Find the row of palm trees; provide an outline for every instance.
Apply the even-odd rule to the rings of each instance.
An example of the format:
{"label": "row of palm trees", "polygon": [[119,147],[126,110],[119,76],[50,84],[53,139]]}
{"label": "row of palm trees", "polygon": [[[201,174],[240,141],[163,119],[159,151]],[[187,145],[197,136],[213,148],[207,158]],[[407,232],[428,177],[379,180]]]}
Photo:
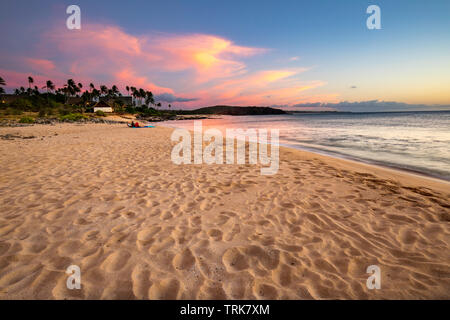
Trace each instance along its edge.
{"label": "row of palm trees", "polygon": [[[98,101],[99,96],[113,99],[122,96],[116,84],[109,88],[105,85],[102,85],[97,89],[93,83],[89,83],[89,88],[82,93],[83,83],[77,83],[72,79],[68,79],[66,83],[60,88],[56,88],[55,84],[50,80],[46,81],[46,85],[41,88],[46,90],[48,101],[50,93],[51,93],[64,95],[66,104],[70,97],[81,97],[83,102]],[[131,90],[131,95],[140,107],[145,101],[145,105],[161,106],[161,103],[155,104],[154,96],[151,91],[147,91],[141,88],[126,86],[126,90],[129,96]],[[14,94],[18,95],[22,95],[26,94],[30,95],[40,95],[39,89],[35,84],[33,87],[34,80],[30,75],[28,78],[28,89],[25,89],[23,86],[14,90]],[[3,78],[0,77],[0,95],[6,92],[4,90],[1,86],[6,84]]]}
{"label": "row of palm trees", "polygon": [[133,98],[139,102],[139,105],[142,105],[142,101],[144,100],[146,105],[150,104],[155,105],[155,101],[153,95],[151,91],[145,91],[145,90],[141,88],[137,89],[136,87],[130,86],[132,87],[126,86],[126,90],[128,94],[131,90]]}

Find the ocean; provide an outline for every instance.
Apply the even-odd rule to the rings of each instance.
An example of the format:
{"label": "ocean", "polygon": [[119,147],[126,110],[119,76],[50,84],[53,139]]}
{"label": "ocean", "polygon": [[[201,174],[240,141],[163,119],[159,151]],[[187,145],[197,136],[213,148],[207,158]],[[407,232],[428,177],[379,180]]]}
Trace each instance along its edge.
{"label": "ocean", "polygon": [[[219,116],[221,119],[210,119],[202,120],[203,130],[210,128],[216,128],[223,131],[227,128],[280,129],[280,145],[384,166],[411,171],[445,180],[450,181],[450,111],[429,111],[420,112],[409,112],[351,113],[301,113],[282,115],[252,116]],[[161,123],[166,126],[193,129],[193,119],[182,121],[168,121]]]}

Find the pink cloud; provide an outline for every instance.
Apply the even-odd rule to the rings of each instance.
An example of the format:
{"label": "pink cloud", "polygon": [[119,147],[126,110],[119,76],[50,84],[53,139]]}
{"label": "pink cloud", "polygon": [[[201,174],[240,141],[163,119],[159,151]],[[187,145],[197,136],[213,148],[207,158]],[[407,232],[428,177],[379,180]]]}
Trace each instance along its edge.
{"label": "pink cloud", "polygon": [[50,72],[54,70],[55,68],[55,66],[53,62],[49,60],[45,59],[38,59],[30,58],[26,58],[26,60],[28,64],[34,71],[45,72]]}
{"label": "pink cloud", "polygon": [[[8,70],[2,69],[0,69],[0,73],[1,77],[5,80],[6,84],[6,88],[18,88],[22,86],[24,87],[28,87],[28,83],[27,80],[30,75],[29,73],[25,73]],[[33,77],[35,81],[35,85],[39,86],[45,82],[44,78],[40,76],[33,76]]]}
{"label": "pink cloud", "polygon": [[123,86],[132,83],[132,86],[145,88],[154,92],[175,93],[171,88],[167,88],[158,86],[151,82],[144,76],[140,77],[135,75],[134,71],[129,69],[124,69],[119,72],[115,74],[115,76]]}
{"label": "pink cloud", "polygon": [[[121,80],[113,77],[122,74],[116,70],[133,70],[127,80],[143,83],[142,78],[146,78],[145,82],[151,83],[148,88],[166,88],[158,84],[155,84],[156,80],[151,79],[145,74],[153,74],[157,72],[190,72],[194,82],[201,83],[211,80],[238,75],[246,72],[245,64],[237,60],[238,57],[247,57],[264,52],[266,49],[239,46],[228,40],[215,36],[199,34],[181,35],[149,34],[138,36],[128,34],[118,27],[95,24],[85,24],[81,31],[72,32],[59,28],[53,30],[44,36],[45,41],[49,43],[43,47],[56,48],[60,57],[62,56],[65,61],[70,61],[66,67],[67,71],[75,75],[82,74],[94,74],[100,69],[113,79]],[[135,75],[134,79],[131,74]]]}
{"label": "pink cloud", "polygon": [[290,69],[268,70],[255,72],[235,79],[226,80],[217,85],[202,91],[197,92],[197,96],[201,96],[203,101],[214,101],[214,103],[250,105],[263,105],[284,104],[289,105],[306,98],[309,98],[310,94],[305,94],[308,90],[312,90],[327,84],[321,81],[303,81],[299,79],[299,75],[308,69],[302,68]]}
{"label": "pink cloud", "polygon": [[[42,81],[50,79],[61,86],[69,77],[87,86],[91,81],[97,85],[104,84],[109,86],[116,84],[124,94],[126,85],[140,87],[152,91],[156,94],[167,93],[197,99],[182,103],[187,106],[199,106],[218,103],[262,105],[283,104],[296,104],[312,95],[308,92],[323,85],[322,81],[304,81],[300,76],[307,68],[295,68],[264,70],[252,70],[247,67],[246,60],[268,52],[268,49],[242,46],[222,37],[204,34],[189,34],[179,35],[156,33],[149,33],[141,35],[133,35],[114,25],[84,24],[82,30],[71,31],[61,28],[54,28],[42,36],[40,48],[29,57],[21,58],[23,62],[17,64],[26,67]],[[12,81],[8,81],[8,87],[15,87],[26,84],[27,73],[10,73]]]}

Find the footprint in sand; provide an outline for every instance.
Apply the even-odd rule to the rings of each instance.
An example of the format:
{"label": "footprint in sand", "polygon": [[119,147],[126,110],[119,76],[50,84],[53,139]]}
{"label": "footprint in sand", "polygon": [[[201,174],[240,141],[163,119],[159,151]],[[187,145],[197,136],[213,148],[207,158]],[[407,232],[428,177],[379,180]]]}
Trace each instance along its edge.
{"label": "footprint in sand", "polygon": [[226,251],[222,258],[222,260],[224,264],[228,271],[232,272],[241,271],[246,269],[249,267],[248,262],[248,258],[242,254],[238,248],[231,248],[227,250]]}
{"label": "footprint in sand", "polygon": [[190,249],[184,249],[184,250],[180,252],[174,257],[173,262],[173,266],[178,270],[186,270],[190,268],[194,265],[195,261],[195,259]]}
{"label": "footprint in sand", "polygon": [[215,241],[221,241],[222,239],[222,231],[221,231],[217,229],[210,229],[207,234],[211,238]]}
{"label": "footprint in sand", "polygon": [[225,236],[225,240],[228,241],[232,241],[236,235],[240,233],[241,229],[240,230],[240,225],[237,223],[235,223],[233,227]]}
{"label": "footprint in sand", "polygon": [[277,299],[278,297],[278,292],[276,288],[270,285],[256,281],[253,287],[253,292],[258,299],[271,300]]}
{"label": "footprint in sand", "polygon": [[227,297],[223,289],[222,284],[210,283],[206,282],[208,283],[203,284],[200,289],[197,296],[197,299],[202,300],[223,300],[227,299]]}
{"label": "footprint in sand", "polygon": [[161,242],[152,244],[152,245],[149,249],[149,253],[152,254],[157,254],[161,251],[173,246],[175,243],[174,239],[172,237],[168,237]]}
{"label": "footprint in sand", "polygon": [[161,231],[162,228],[159,226],[151,226],[153,227],[146,228],[140,231],[137,235],[137,241],[140,245],[144,246],[153,242],[156,234]]}
{"label": "footprint in sand", "polygon": [[128,251],[122,250],[118,250],[120,251],[116,251],[108,256],[101,266],[101,268],[109,272],[115,272],[123,268],[127,263],[131,255]]}
{"label": "footprint in sand", "polygon": [[133,268],[131,276],[132,282],[132,289],[134,294],[136,298],[141,299],[147,299],[148,295],[149,287],[151,286],[149,266],[144,264],[140,264]]}
{"label": "footprint in sand", "polygon": [[172,300],[177,299],[178,294],[180,289],[180,282],[175,279],[166,279],[152,285],[149,290],[148,295],[149,299],[156,300]]}

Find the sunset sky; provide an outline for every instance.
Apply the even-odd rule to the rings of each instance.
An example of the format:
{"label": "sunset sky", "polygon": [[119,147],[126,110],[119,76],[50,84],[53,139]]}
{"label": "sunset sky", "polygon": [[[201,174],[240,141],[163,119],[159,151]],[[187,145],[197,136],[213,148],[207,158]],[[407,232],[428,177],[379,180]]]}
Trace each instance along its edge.
{"label": "sunset sky", "polygon": [[[7,83],[6,90],[11,93],[14,88],[27,85],[27,77],[32,75],[41,88],[49,78],[60,87],[69,77],[88,86],[91,81],[95,84],[117,85],[124,95],[126,84],[150,90],[165,102],[181,108],[191,108],[218,104],[239,105],[294,106],[309,103],[328,103],[337,107],[345,100],[374,112],[382,101],[396,102],[397,109],[405,104],[440,105],[445,109],[450,105],[450,0],[418,1],[411,0],[399,1],[264,1],[173,0],[155,1],[20,1],[0,0],[0,75]],[[366,9],[371,3],[381,7],[381,30],[368,30],[366,26]],[[81,30],[66,29],[66,7],[76,3],[81,9]]]}

